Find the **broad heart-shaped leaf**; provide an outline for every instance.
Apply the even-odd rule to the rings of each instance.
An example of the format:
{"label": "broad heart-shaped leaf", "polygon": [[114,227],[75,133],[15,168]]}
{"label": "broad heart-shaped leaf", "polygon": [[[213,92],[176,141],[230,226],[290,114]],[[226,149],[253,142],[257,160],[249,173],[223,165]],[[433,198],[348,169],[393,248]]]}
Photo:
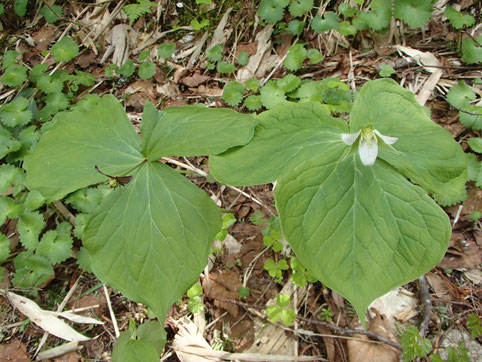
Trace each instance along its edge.
{"label": "broad heart-shaped leaf", "polygon": [[159,162],[149,162],[139,167],[129,185],[110,193],[92,214],[85,228],[83,242],[92,257],[92,269],[99,279],[120,291],[129,298],[147,305],[152,309],[159,319],[163,321],[172,303],[179,299],[188,288],[193,285],[206,264],[210,246],[215,234],[221,229],[221,221],[217,207],[204,192],[169,167]]}
{"label": "broad heart-shaped leaf", "polygon": [[416,278],[428,271],[440,262],[448,245],[451,229],[447,215],[420,187],[413,185],[387,163],[379,159],[372,167],[363,166],[356,152],[345,158],[341,153],[319,156],[302,164],[280,180],[275,190],[275,198],[284,236],[301,262],[313,276],[348,299],[354,306],[363,322],[366,307],[375,299],[392,289]]}
{"label": "broad heart-shaped leaf", "polygon": [[269,111],[261,113],[258,117],[260,122],[256,128],[254,138],[244,147],[231,149],[222,154],[210,157],[210,171],[215,178],[221,182],[232,185],[253,185],[273,182],[300,163],[317,155],[333,153],[346,148],[341,139],[341,133],[347,131],[347,125],[343,120],[332,118],[324,107],[317,102],[298,104],[283,104]]}
{"label": "broad heart-shaped leaf", "polygon": [[351,134],[368,126],[372,126],[384,135],[399,138],[393,147],[397,152],[381,147],[379,151],[379,157],[394,166],[397,170],[432,194],[438,199],[445,197],[452,197],[461,193],[464,188],[467,179],[466,162],[463,150],[453,138],[450,133],[435,123],[427,116],[410,91],[404,89],[391,79],[381,79],[366,83],[362,88],[354,103],[350,119]]}
{"label": "broad heart-shaped leaf", "polygon": [[167,107],[161,112],[153,110],[154,106],[148,102],[145,107],[142,123],[148,122],[150,133],[143,132],[142,148],[147,160],[155,160],[163,156],[194,156],[212,153],[220,153],[231,147],[246,144],[252,137],[257,121],[252,115],[241,114],[229,109],[214,109],[201,106]]}
{"label": "broad heart-shaped leaf", "polygon": [[105,95],[95,107],[59,113],[55,118],[52,127],[42,135],[38,144],[33,152],[25,157],[24,167],[27,171],[26,186],[30,189],[35,189],[39,191],[49,200],[56,200],[75,190],[106,180],[106,177],[95,171],[95,164],[106,174],[118,176],[142,162],[144,158],[141,154],[139,139],[121,104],[112,95]]}

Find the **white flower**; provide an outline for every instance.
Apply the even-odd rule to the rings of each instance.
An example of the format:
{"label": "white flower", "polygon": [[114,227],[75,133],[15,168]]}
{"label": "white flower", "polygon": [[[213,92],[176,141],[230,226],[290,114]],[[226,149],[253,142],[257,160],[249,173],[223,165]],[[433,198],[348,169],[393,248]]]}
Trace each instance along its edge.
{"label": "white flower", "polygon": [[360,137],[358,148],[360,158],[362,162],[365,166],[371,166],[374,164],[378,154],[378,140],[377,136],[384,142],[389,145],[394,144],[399,138],[382,135],[378,130],[368,127],[353,134],[341,134],[342,141],[346,144],[350,146],[354,144],[356,140]]}

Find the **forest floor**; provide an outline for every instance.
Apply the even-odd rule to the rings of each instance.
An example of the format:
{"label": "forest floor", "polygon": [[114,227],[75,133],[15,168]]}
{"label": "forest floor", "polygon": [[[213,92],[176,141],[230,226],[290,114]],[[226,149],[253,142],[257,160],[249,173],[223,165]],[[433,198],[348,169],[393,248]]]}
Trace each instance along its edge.
{"label": "forest floor", "polygon": [[[289,74],[282,62],[289,48],[296,40],[321,51],[325,58],[315,65],[306,61],[296,74],[302,79],[322,80],[328,77],[337,77],[354,92],[369,80],[380,78],[380,71],[388,64],[393,70],[390,77],[417,96],[430,110],[432,119],[451,133],[466,153],[473,153],[466,140],[480,136],[480,132],[467,127],[459,121],[459,112],[446,101],[446,91],[464,79],[480,100],[482,93],[480,82],[482,65],[463,63],[457,51],[457,44],[466,36],[476,37],[482,30],[480,24],[463,31],[453,28],[443,14],[445,5],[458,2],[458,10],[477,16],[481,6],[474,0],[436,2],[434,15],[426,25],[412,29],[393,19],[385,34],[365,30],[348,37],[333,29],[318,35],[307,26],[298,36],[289,33],[284,26],[261,26],[256,15],[256,5],[250,1],[226,1],[203,5],[193,1],[176,2],[161,0],[131,24],[121,8],[130,1],[29,2],[26,17],[17,17],[8,1],[5,14],[0,15],[2,54],[13,49],[22,53],[22,62],[30,68],[43,61],[47,50],[67,34],[79,44],[81,51],[74,59],[59,66],[70,74],[79,69],[95,78],[95,86],[81,88],[82,93],[111,94],[122,101],[131,120],[138,127],[144,104],[148,100],[159,108],[201,103],[211,107],[228,107],[248,113],[244,105],[230,107],[221,97],[225,83],[235,80],[246,81],[245,69],[262,84]],[[420,280],[404,285],[370,308],[369,331],[392,341],[392,345],[354,331],[362,328],[352,306],[339,295],[317,282],[298,287],[290,280],[291,270],[284,271],[280,280],[271,277],[263,266],[268,259],[288,259],[292,253],[287,245],[278,253],[263,244],[263,234],[279,227],[273,200],[273,184],[235,188],[220,184],[202,174],[210,171],[205,156],[162,161],[183,173],[216,200],[220,207],[232,213],[237,221],[228,229],[228,238],[215,244],[209,267],[200,278],[203,288],[201,313],[189,312],[187,296],[171,307],[166,323],[168,341],[160,360],[173,361],[193,361],[216,360],[215,352],[224,351],[234,354],[222,357],[234,360],[279,360],[276,356],[285,356],[285,360],[376,361],[397,361],[401,357],[399,332],[413,324],[430,340],[432,353],[444,353],[448,347],[458,348],[461,340],[473,361],[482,356],[481,338],[471,339],[467,321],[469,314],[482,315],[482,236],[477,211],[482,212],[482,191],[473,181],[467,182],[467,199],[444,208],[453,226],[449,248],[441,263]],[[72,257],[55,266],[55,274],[40,287],[34,300],[45,310],[56,310],[62,302],[65,309],[85,308],[85,314],[101,320],[105,324],[75,328],[93,339],[72,345],[72,351],[50,359],[54,361],[110,361],[116,334],[154,317],[146,307],[129,300],[120,293],[102,284],[95,276],[80,269],[74,257],[82,242],[75,238]],[[12,306],[6,298],[0,296],[0,361],[25,361],[34,359],[39,350],[48,350],[66,342],[51,335],[43,338],[45,332]],[[208,68],[206,50],[216,44],[225,44],[220,55],[233,64],[238,54],[243,51],[260,61],[226,74]],[[266,306],[273,304],[278,293],[289,294],[298,318],[291,326],[269,322],[266,317]],[[127,58],[141,65],[143,50],[148,50],[148,59],[157,65],[152,77],[108,75],[111,64],[123,64]],[[180,329],[190,331],[185,338],[199,347],[198,355],[177,354],[171,343]],[[62,5],[62,17],[51,25],[38,13],[43,3]],[[12,261],[2,264],[4,279],[1,289],[13,288],[12,279],[15,269]],[[176,52],[168,59],[160,59],[156,48],[163,43],[176,44]],[[336,10],[342,1],[328,1],[312,10],[313,14]],[[78,212],[65,202],[59,212],[68,220]],[[0,89],[2,103],[14,95],[7,86]],[[210,21],[198,30],[193,19]],[[249,287],[249,297],[240,297],[239,289]],[[439,66],[429,67],[426,59],[434,58]],[[51,57],[45,61],[51,68],[57,64]],[[46,207],[45,218],[53,215]],[[197,333],[192,330],[193,322],[199,329]]]}

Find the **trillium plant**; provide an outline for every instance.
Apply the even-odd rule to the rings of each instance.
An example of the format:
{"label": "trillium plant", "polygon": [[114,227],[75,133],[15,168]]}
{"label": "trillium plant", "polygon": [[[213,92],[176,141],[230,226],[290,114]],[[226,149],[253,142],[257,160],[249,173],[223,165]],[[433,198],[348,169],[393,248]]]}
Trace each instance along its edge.
{"label": "trillium plant", "polygon": [[464,194],[467,177],[466,162],[462,149],[449,133],[431,120],[412,94],[390,79],[381,79],[368,82],[362,87],[352,107],[349,122],[331,116],[326,106],[314,102],[282,104],[259,115],[253,139],[247,144],[210,157],[210,169],[213,176],[221,182],[238,186],[262,184],[278,181],[274,194],[283,236],[292,248],[299,260],[314,277],[349,300],[364,324],[366,309],[373,300],[394,288],[417,278],[438,264],[446,251],[452,228],[446,214],[437,203],[449,204]]}
{"label": "trillium plant", "polygon": [[[222,226],[220,212],[209,196],[184,177],[162,162],[162,157],[209,155],[211,174],[220,182],[233,185],[256,185],[278,181],[274,194],[283,235],[309,273],[326,285],[346,297],[354,306],[363,323],[366,309],[373,300],[394,288],[420,276],[439,263],[448,245],[451,229],[448,217],[435,201],[446,203],[463,194],[467,177],[466,160],[462,149],[449,133],[430,119],[411,93],[390,79],[367,82],[361,89],[353,105],[349,122],[332,116],[328,107],[318,102],[291,103],[286,102],[256,116],[241,114],[231,110],[191,106],[158,110],[148,101],[145,106],[139,137],[119,102],[113,96],[105,96],[93,104],[80,105],[71,111],[59,113],[43,133],[37,146],[25,159],[28,189],[40,192],[48,201],[58,200],[81,188],[92,187],[109,180],[122,180],[125,185],[112,190],[90,215],[83,232],[82,240],[93,271],[101,280],[136,301],[149,305],[162,323],[171,305],[194,283],[205,266],[212,241]],[[121,348],[132,352],[143,340],[126,337]]]}

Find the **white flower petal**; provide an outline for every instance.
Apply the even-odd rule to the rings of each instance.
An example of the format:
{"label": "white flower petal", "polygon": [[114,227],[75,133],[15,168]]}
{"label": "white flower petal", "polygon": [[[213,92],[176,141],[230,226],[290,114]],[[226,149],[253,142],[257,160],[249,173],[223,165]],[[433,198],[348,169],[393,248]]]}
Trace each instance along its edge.
{"label": "white flower petal", "polygon": [[361,130],[360,130],[356,133],[352,134],[348,134],[342,133],[341,136],[343,142],[347,145],[351,146],[356,140],[360,134],[361,132]]}
{"label": "white flower petal", "polygon": [[359,155],[363,165],[367,166],[371,166],[374,164],[377,157],[378,151],[378,146],[377,142],[369,142],[371,143],[364,142],[360,142],[359,147]]}
{"label": "white flower petal", "polygon": [[397,137],[393,137],[382,135],[379,131],[375,130],[374,129],[374,133],[380,137],[386,144],[391,145],[395,143],[398,139]]}

